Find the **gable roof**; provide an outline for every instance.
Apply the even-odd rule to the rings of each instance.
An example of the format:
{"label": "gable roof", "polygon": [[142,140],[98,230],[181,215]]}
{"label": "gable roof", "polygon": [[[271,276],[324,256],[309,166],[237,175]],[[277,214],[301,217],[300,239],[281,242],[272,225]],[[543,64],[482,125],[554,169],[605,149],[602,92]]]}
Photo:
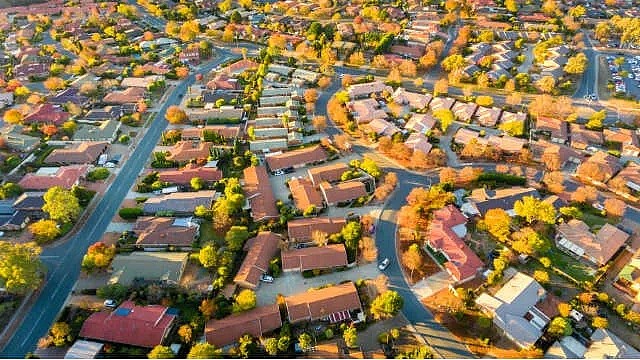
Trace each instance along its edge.
{"label": "gable roof", "polygon": [[330,286],[316,290],[310,290],[285,297],[285,303],[288,314],[288,318],[291,323],[296,323],[302,321],[319,319],[344,311],[361,310],[361,305],[357,290],[353,282],[348,282],[340,285]]}
{"label": "gable roof", "polygon": [[367,195],[365,184],[357,180],[355,181],[344,182],[333,185],[323,181],[320,185],[320,189],[327,204],[335,204],[350,201]]}
{"label": "gable roof", "polygon": [[205,132],[211,132],[217,134],[224,137],[228,139],[234,138],[239,136],[240,132],[240,125],[208,125],[202,128],[196,127],[188,127],[181,129],[182,135],[181,133],[182,139],[203,139]]}
{"label": "gable roof", "polygon": [[255,338],[261,338],[264,334],[277,329],[282,325],[279,308],[277,304],[271,304],[240,313],[233,314],[222,319],[213,319],[208,321],[205,328],[205,335],[207,342],[218,347],[222,347],[237,342],[241,336],[248,334]]}
{"label": "gable roof", "polygon": [[130,87],[126,89],[121,91],[117,90],[110,92],[103,97],[103,102],[109,104],[119,104],[136,103],[144,99],[147,90],[145,88],[135,87]]}
{"label": "gable roof", "polygon": [[414,151],[420,151],[424,153],[424,154],[428,154],[431,150],[432,146],[429,142],[427,137],[420,133],[413,133],[405,140],[404,145]]}
{"label": "gable roof", "polygon": [[305,148],[286,152],[279,154],[268,156],[266,156],[266,161],[271,171],[306,165],[317,162],[323,161],[327,159],[327,153],[320,145]]}
{"label": "gable roof", "polygon": [[[562,235],[564,239],[580,247],[577,251],[580,256],[584,255],[589,258],[595,259],[598,265],[602,265],[608,262],[626,241],[629,237],[628,234],[612,225],[607,223],[595,234],[591,232],[588,225],[580,220],[573,219],[568,222],[559,224],[557,228],[558,233]],[[565,247],[570,246],[566,243]]]}
{"label": "gable roof", "polygon": [[311,206],[314,206],[319,209],[323,207],[322,197],[320,193],[308,179],[296,178],[289,181],[289,186],[295,205],[299,210],[304,211]]}
{"label": "gable roof", "polygon": [[53,124],[57,126],[61,125],[63,123],[69,119],[70,115],[67,111],[66,113],[61,106],[48,103],[43,103],[45,104],[41,104],[29,114],[24,117],[23,122],[25,124]]}
{"label": "gable roof", "polygon": [[215,196],[216,191],[212,190],[201,190],[203,191],[191,192],[178,192],[150,198],[143,204],[143,211],[148,214],[153,214],[159,212],[167,211],[177,213],[193,213],[196,207],[201,205],[210,208]]}
{"label": "gable roof", "polygon": [[310,247],[283,252],[281,255],[282,259],[282,267],[283,271],[302,271],[318,269],[328,269],[348,265],[347,255],[346,250],[343,244],[331,244],[326,246],[316,247]]}
{"label": "gable roof", "polygon": [[243,170],[244,178],[244,191],[251,206],[251,214],[254,221],[259,221],[271,218],[277,218],[280,214],[275,205],[276,201],[274,193],[270,183],[268,174],[264,166],[252,166]]}
{"label": "gable roof", "polygon": [[117,283],[125,286],[129,286],[137,279],[141,279],[149,281],[159,281],[173,283],[178,283],[181,278],[189,256],[188,252],[149,252],[138,251],[128,254],[117,254],[114,258],[111,265],[111,277],[109,280],[109,284]]}
{"label": "gable roof", "polygon": [[493,208],[501,208],[507,210],[513,209],[515,202],[526,196],[532,196],[536,198],[540,198],[539,194],[535,188],[525,188],[515,187],[513,188],[492,190],[486,189],[476,189],[472,191],[472,195],[466,199],[474,204],[482,216],[489,210]]}
{"label": "gable roof", "polygon": [[419,114],[415,113],[417,114],[413,114],[404,127],[405,129],[412,130],[419,133],[425,133],[430,130],[434,128],[436,124],[436,119],[430,114]]}
{"label": "gable roof", "polygon": [[395,102],[401,104],[407,104],[411,107],[417,109],[422,109],[428,106],[433,97],[431,94],[423,94],[412,92],[410,92],[403,88],[397,88],[392,97]]}
{"label": "gable roof", "polygon": [[90,164],[96,162],[99,156],[107,150],[110,145],[106,142],[83,142],[78,144],[68,147],[70,148],[58,149],[53,150],[49,156],[45,159],[45,163],[52,164]]}
{"label": "gable roof", "polygon": [[626,358],[640,358],[640,353],[630,345],[621,339],[609,330],[607,329],[596,329],[591,337],[592,342],[590,347],[589,347],[584,355],[585,359]]}
{"label": "gable roof", "polygon": [[307,218],[291,220],[287,223],[289,240],[304,241],[312,239],[312,234],[316,231],[327,233],[329,235],[339,233],[347,222],[344,218],[318,217],[313,218]]}
{"label": "gable roof", "polygon": [[80,337],[117,343],[150,348],[162,343],[167,335],[177,316],[174,314],[167,313],[169,308],[158,305],[137,306],[131,301],[126,301],[113,311],[102,311],[90,315],[84,322],[79,334]]}
{"label": "gable roof", "polygon": [[381,81],[375,81],[373,82],[350,85],[347,91],[350,98],[353,99],[358,97],[367,96],[373,93],[380,93],[384,91],[391,93],[393,92],[393,88],[387,85]]}
{"label": "gable roof", "polygon": [[260,232],[255,238],[249,239],[245,245],[245,250],[249,250],[239,270],[234,278],[234,283],[250,288],[256,288],[259,283],[261,275],[269,270],[269,263],[272,258],[276,256],[279,250],[279,245],[281,238],[279,235],[272,232]]}
{"label": "gable roof", "polygon": [[171,148],[170,153],[167,157],[168,160],[174,161],[183,162],[196,159],[206,159],[210,154],[210,150],[214,143],[208,142],[179,141]]}
{"label": "gable roof", "polygon": [[586,168],[586,164],[595,164],[598,168],[598,173],[599,175],[594,178],[600,179],[605,182],[612,177],[619,171],[622,169],[618,158],[603,151],[598,151],[579,166],[576,172],[580,175],[585,177],[590,178],[592,174],[583,174],[583,170]]}
{"label": "gable roof", "polygon": [[551,136],[555,138],[561,139],[565,141],[568,139],[568,123],[559,119],[553,118],[552,117],[538,116],[536,120],[536,131],[545,131],[550,132]]}
{"label": "gable roof", "polygon": [[87,173],[88,167],[87,165],[72,165],[55,168],[41,168],[38,172],[26,174],[18,183],[23,189],[32,190],[47,190],[52,187],[59,186],[68,189],[79,182],[80,179]]}
{"label": "gable roof", "polygon": [[182,246],[180,247],[190,246],[194,242],[199,230],[199,226],[191,221],[191,218],[185,219],[180,219],[169,217],[141,217],[136,220],[133,230],[138,236],[136,244],[142,246]]}
{"label": "gable roof", "polygon": [[337,162],[332,164],[312,168],[307,171],[310,179],[313,184],[317,186],[324,181],[331,182],[339,181],[342,175],[345,171],[349,170],[349,166],[346,164],[341,162]]}
{"label": "gable roof", "polygon": [[196,177],[201,179],[206,182],[213,182],[221,180],[223,176],[221,171],[215,167],[199,166],[195,164],[188,164],[181,169],[171,170],[164,170],[158,171],[159,181],[182,185],[189,185],[191,180]]}

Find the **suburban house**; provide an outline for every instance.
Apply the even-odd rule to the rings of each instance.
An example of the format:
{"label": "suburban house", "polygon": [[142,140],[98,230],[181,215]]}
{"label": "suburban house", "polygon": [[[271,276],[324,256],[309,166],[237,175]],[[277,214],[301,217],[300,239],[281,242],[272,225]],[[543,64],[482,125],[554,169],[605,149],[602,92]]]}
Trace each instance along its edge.
{"label": "suburban house", "polygon": [[388,116],[385,110],[381,109],[380,104],[374,99],[369,98],[365,99],[352,101],[347,103],[347,107],[350,111],[353,117],[357,124],[365,124],[369,123],[375,119],[384,119],[388,117]]}
{"label": "suburban house", "polygon": [[448,97],[435,97],[431,102],[429,106],[432,112],[442,109],[448,110],[452,109],[453,106],[456,101],[455,99]]}
{"label": "suburban house", "polygon": [[202,127],[188,127],[181,129],[181,140],[197,140],[206,141],[206,137],[210,134],[215,134],[223,137],[226,139],[232,139],[236,138],[240,136],[241,127],[238,125],[209,125]]}
{"label": "suburban house", "polygon": [[539,140],[532,143],[530,147],[533,157],[537,161],[544,161],[545,158],[550,157],[558,158],[558,168],[561,169],[570,164],[578,165],[584,160],[585,156],[580,152],[566,145],[554,143],[542,140]]}
{"label": "suburban house", "polygon": [[288,138],[277,138],[273,139],[269,139],[257,140],[250,141],[250,151],[255,152],[263,152],[267,153],[273,151],[277,151],[284,150],[288,148],[289,144]]}
{"label": "suburban house", "polygon": [[542,335],[544,329],[553,317],[544,312],[542,304],[548,296],[546,291],[539,283],[529,276],[518,272],[493,295],[482,293],[476,300],[476,304],[488,315],[493,318],[493,323],[510,339],[522,348],[528,348],[534,345]]}
{"label": "suburban house", "polygon": [[[624,168],[609,182],[609,186],[615,181],[614,180],[618,179],[632,192],[640,192],[640,164],[633,162],[628,162],[625,168]],[[610,186],[610,189],[613,191],[619,190]]]}
{"label": "suburban house", "polygon": [[305,178],[293,178],[288,183],[293,199],[296,208],[303,212],[313,206],[317,209],[320,209],[324,207],[322,196],[318,190],[314,187],[312,182]]}
{"label": "suburban house", "polygon": [[332,269],[340,267],[346,267],[348,263],[346,250],[343,244],[330,244],[325,246],[296,249],[281,253],[282,261],[282,269],[284,272],[297,271],[301,272],[313,270],[323,270]]}
{"label": "suburban house", "polygon": [[22,123],[26,125],[37,124],[39,125],[44,124],[52,124],[58,126],[62,125],[65,122],[70,118],[70,114],[63,110],[62,106],[48,103],[44,103],[39,105],[30,113],[24,117]]}
{"label": "suburban house", "polygon": [[184,186],[189,186],[191,179],[198,178],[202,180],[206,183],[212,183],[221,180],[223,176],[222,171],[214,166],[199,166],[190,162],[189,164],[182,168],[177,170],[162,170],[158,172],[159,181]]}
{"label": "suburban house", "polygon": [[475,115],[476,120],[479,124],[486,127],[495,127],[499,120],[502,112],[502,109],[498,107],[492,107],[490,108],[481,106],[477,108]]}
{"label": "suburban house", "polygon": [[209,108],[190,110],[186,112],[188,116],[190,121],[195,122],[197,121],[204,122],[208,121],[210,119],[223,119],[235,121],[238,121],[243,118],[244,112],[243,108],[236,108],[232,105],[225,105],[218,108]]}
{"label": "suburban house", "polygon": [[514,188],[499,189],[493,190],[484,188],[480,189],[474,189],[469,197],[468,196],[461,208],[462,212],[468,216],[479,216],[484,217],[487,211],[494,208],[499,208],[504,209],[511,217],[516,216],[513,209],[515,202],[526,196],[540,197],[536,189],[532,188],[526,188],[512,187]]}
{"label": "suburban house", "polygon": [[177,310],[158,305],[137,306],[131,301],[126,301],[113,311],[105,310],[92,314],[85,320],[78,336],[84,338],[147,348],[151,348],[164,342],[176,322],[177,316]]}
{"label": "suburban house", "polygon": [[181,163],[187,162],[193,160],[206,159],[210,156],[210,152],[213,145],[214,144],[210,142],[190,141],[179,141],[169,150],[170,154],[167,156],[167,160],[180,162]]}
{"label": "suburban house", "polygon": [[467,102],[469,103],[458,101],[451,109],[455,116],[459,121],[466,122],[470,122],[475,114],[477,109],[478,109],[478,105],[472,102]]}
{"label": "suburban house", "polygon": [[20,187],[26,190],[41,190],[45,191],[52,187],[59,186],[68,189],[79,184],[86,174],[89,167],[86,165],[69,165],[71,166],[53,167],[41,167],[37,172],[26,174],[18,183]]}
{"label": "suburban house", "polygon": [[12,200],[0,200],[0,230],[5,231],[18,231],[24,229],[30,220],[27,213],[19,211],[14,208]]}
{"label": "suburban house", "polygon": [[279,245],[282,238],[277,234],[272,232],[264,231],[258,233],[256,237],[248,240],[244,246],[244,250],[248,252],[240,268],[233,281],[239,286],[246,288],[253,289],[257,288],[260,281],[261,276],[269,271],[269,264],[272,259],[277,256],[279,249]]}
{"label": "suburban house", "polygon": [[108,151],[109,147],[109,143],[105,142],[82,142],[84,143],[75,144],[67,148],[61,149],[54,149],[49,156],[45,159],[45,163],[50,164],[68,165],[73,164],[92,164],[96,162],[100,156]]}
{"label": "suburban house", "polygon": [[130,87],[124,90],[115,90],[110,92],[105,95],[102,101],[105,104],[136,104],[140,102],[145,100],[147,93],[146,88],[134,87]]}
{"label": "suburban house", "polygon": [[318,186],[325,181],[331,183],[340,181],[343,173],[350,169],[346,163],[337,162],[332,164],[317,167],[309,169],[307,171],[309,178],[314,186]]}
{"label": "suburban house", "polygon": [[161,251],[169,249],[175,249],[181,251],[186,251],[191,250],[192,243],[196,240],[199,234],[199,224],[193,221],[193,218],[152,217],[139,217],[134,225],[133,230],[137,237],[136,246],[142,248],[146,251]]}
{"label": "suburban house", "polygon": [[255,338],[261,338],[266,334],[275,330],[282,326],[282,322],[279,308],[277,304],[272,304],[259,307],[243,312],[230,315],[222,319],[212,319],[207,322],[205,328],[205,338],[208,343],[220,348],[236,343],[243,335],[248,334]]}
{"label": "suburban house", "polygon": [[634,130],[618,128],[608,128],[603,130],[603,134],[604,138],[607,142],[615,143],[619,143],[621,146],[621,156],[640,156],[640,142],[638,134]]}
{"label": "suburban house", "polygon": [[598,145],[602,145],[604,141],[602,132],[595,131],[586,129],[585,125],[577,124],[570,124],[571,137],[571,146],[576,149],[583,150],[589,146]]}
{"label": "suburban house", "polygon": [[448,273],[454,278],[457,283],[462,283],[473,279],[484,264],[478,257],[465,243],[463,239],[467,235],[467,230],[466,226],[467,220],[457,208],[453,205],[449,205],[434,212],[433,219],[430,224],[426,238],[427,245],[436,252],[440,252],[447,260],[444,266]]}
{"label": "suburban house", "polygon": [[315,289],[285,297],[285,305],[287,310],[289,322],[293,324],[305,321],[328,320],[332,323],[340,322],[348,319],[353,318],[354,313],[362,313],[362,307],[357,290],[353,282],[348,282],[343,284],[331,286],[316,290]]}
{"label": "suburban house", "polygon": [[404,127],[405,130],[410,130],[419,133],[425,134],[434,128],[436,124],[436,119],[432,115],[428,114],[419,114],[415,113],[411,117],[407,122]]}
{"label": "suburban house", "polygon": [[72,138],[72,141],[77,142],[93,141],[94,142],[109,142],[111,143],[115,141],[122,124],[120,121],[111,119],[102,121],[90,123],[79,123],[77,128]]}
{"label": "suburban house", "polygon": [[381,136],[387,136],[391,137],[396,133],[401,131],[398,127],[386,120],[378,118],[375,118],[365,125],[365,129],[369,131],[377,134]]}
{"label": "suburban house", "polygon": [[23,153],[32,152],[40,143],[40,138],[28,135],[24,133],[25,127],[18,125],[5,125],[1,130],[1,139],[5,141],[6,145],[9,149]]}
{"label": "suburban house", "polygon": [[183,215],[187,216],[192,215],[196,207],[203,206],[208,209],[210,209],[216,197],[216,191],[212,190],[201,190],[203,191],[191,192],[179,192],[161,195],[156,197],[149,198],[143,205],[143,213],[153,215],[159,213],[169,213],[173,215]]}
{"label": "suburban house", "polygon": [[545,353],[544,358],[551,359],[622,359],[640,358],[640,354],[637,350],[607,329],[596,329],[591,336],[590,340],[586,345],[571,336],[566,336],[556,341]]}
{"label": "suburban house", "polygon": [[153,84],[159,81],[163,81],[165,76],[157,75],[150,75],[143,77],[127,77],[121,80],[120,86],[124,88],[135,87],[140,88],[147,89]]}
{"label": "suburban house", "polygon": [[365,184],[363,182],[357,181],[340,182],[342,183],[332,184],[325,182],[321,183],[319,187],[323,197],[327,206],[334,206],[334,205],[347,203],[357,199],[368,195]]}
{"label": "suburban house", "polygon": [[603,266],[609,261],[626,242],[630,235],[610,224],[606,224],[595,234],[591,232],[589,226],[581,220],[573,219],[566,223],[562,223],[557,226],[556,243],[559,248],[573,256],[581,258],[596,266]]}
{"label": "suburban house", "polygon": [[627,294],[635,303],[640,303],[640,252],[636,252],[626,265],[619,272],[615,281],[614,286]]}
{"label": "suburban house", "polygon": [[288,237],[290,242],[307,242],[311,240],[314,232],[322,232],[328,235],[339,233],[346,224],[346,220],[343,218],[316,217],[312,218],[293,219],[287,223],[288,229]]}
{"label": "suburban house", "polygon": [[420,151],[427,155],[432,149],[432,145],[426,136],[420,133],[413,133],[405,140],[404,145],[414,151]]}
{"label": "suburban house", "polygon": [[298,168],[322,162],[327,159],[327,153],[319,144],[318,146],[308,147],[301,149],[266,156],[265,159],[270,171],[274,172],[279,170],[283,170],[293,168]]}
{"label": "suburban house", "polygon": [[413,109],[422,109],[426,108],[429,104],[433,97],[431,94],[422,94],[408,91],[400,87],[392,94],[392,99],[397,103],[403,105],[409,105]]}
{"label": "suburban house", "polygon": [[60,91],[53,96],[47,97],[47,102],[53,104],[64,106],[68,103],[72,103],[83,107],[88,106],[90,101],[88,97],[80,94],[79,88],[75,87],[71,87]]}
{"label": "suburban house", "polygon": [[117,283],[126,286],[131,286],[135,281],[160,282],[170,284],[178,284],[180,281],[187,263],[189,254],[186,252],[145,252],[140,251],[127,254],[117,254],[112,261],[109,272],[111,276],[109,280],[109,284],[113,284]]}
{"label": "suburban house", "polygon": [[568,133],[568,123],[562,120],[554,118],[542,116],[538,116],[536,120],[536,124],[535,131],[540,132],[546,134],[550,137],[550,141],[555,143],[564,144],[569,140]]}
{"label": "suburban house", "polygon": [[244,191],[251,210],[251,215],[254,221],[260,221],[278,218],[280,214],[276,206],[276,200],[269,180],[269,176],[264,166],[253,166],[244,169]]}
{"label": "suburban house", "polygon": [[13,204],[13,208],[17,211],[26,214],[31,221],[35,221],[44,218],[46,214],[42,209],[44,205],[44,196],[45,192],[41,191],[39,192],[24,192],[14,200]]}
{"label": "suburban house", "polygon": [[618,158],[603,151],[598,151],[578,166],[576,173],[580,176],[595,182],[605,183],[619,172],[622,168]]}
{"label": "suburban house", "polygon": [[94,359],[98,357],[104,347],[103,343],[91,341],[83,340],[76,340],[63,357],[66,359]]}
{"label": "suburban house", "polygon": [[372,93],[378,95],[384,92],[391,94],[393,93],[393,88],[387,85],[381,81],[374,81],[374,82],[350,85],[347,91],[350,99],[368,98]]}

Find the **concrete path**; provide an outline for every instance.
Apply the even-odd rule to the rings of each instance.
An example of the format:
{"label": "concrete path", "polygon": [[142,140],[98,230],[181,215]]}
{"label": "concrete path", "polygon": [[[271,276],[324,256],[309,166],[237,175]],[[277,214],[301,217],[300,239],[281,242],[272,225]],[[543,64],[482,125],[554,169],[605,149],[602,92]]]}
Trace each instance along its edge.
{"label": "concrete path", "polygon": [[422,299],[430,296],[446,288],[453,283],[453,280],[449,274],[445,271],[441,271],[431,276],[425,278],[417,283],[412,287],[412,291],[416,294],[417,297]]}

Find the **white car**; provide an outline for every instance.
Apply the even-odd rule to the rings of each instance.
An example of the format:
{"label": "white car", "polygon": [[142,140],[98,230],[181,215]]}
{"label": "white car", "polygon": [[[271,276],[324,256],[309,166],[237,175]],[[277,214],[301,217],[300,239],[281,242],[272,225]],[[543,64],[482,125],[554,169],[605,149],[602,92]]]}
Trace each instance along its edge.
{"label": "white car", "polygon": [[380,271],[384,271],[390,264],[390,260],[387,258],[385,258],[378,266],[378,267]]}
{"label": "white car", "polygon": [[117,306],[117,302],[116,301],[111,299],[108,299],[104,301],[103,305],[106,307],[111,308],[115,308]]}
{"label": "white car", "polygon": [[271,276],[267,274],[263,274],[260,279],[263,282],[268,283],[272,283],[274,282],[274,278]]}
{"label": "white car", "polygon": [[275,176],[279,176],[284,175],[284,171],[280,170],[279,170],[275,172],[274,173]]}

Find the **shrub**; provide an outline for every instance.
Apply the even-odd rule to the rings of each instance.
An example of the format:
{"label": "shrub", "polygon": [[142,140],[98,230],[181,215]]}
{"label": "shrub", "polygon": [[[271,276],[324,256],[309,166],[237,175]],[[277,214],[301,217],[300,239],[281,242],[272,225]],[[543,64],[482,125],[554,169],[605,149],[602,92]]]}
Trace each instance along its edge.
{"label": "shrub", "polygon": [[135,219],[140,216],[143,215],[143,210],[140,208],[135,207],[131,208],[124,208],[120,209],[118,213],[121,218],[124,219],[128,220]]}
{"label": "shrub", "polygon": [[94,182],[96,181],[103,180],[109,177],[110,173],[110,172],[107,168],[103,168],[101,167],[89,172],[87,175],[87,180]]}

